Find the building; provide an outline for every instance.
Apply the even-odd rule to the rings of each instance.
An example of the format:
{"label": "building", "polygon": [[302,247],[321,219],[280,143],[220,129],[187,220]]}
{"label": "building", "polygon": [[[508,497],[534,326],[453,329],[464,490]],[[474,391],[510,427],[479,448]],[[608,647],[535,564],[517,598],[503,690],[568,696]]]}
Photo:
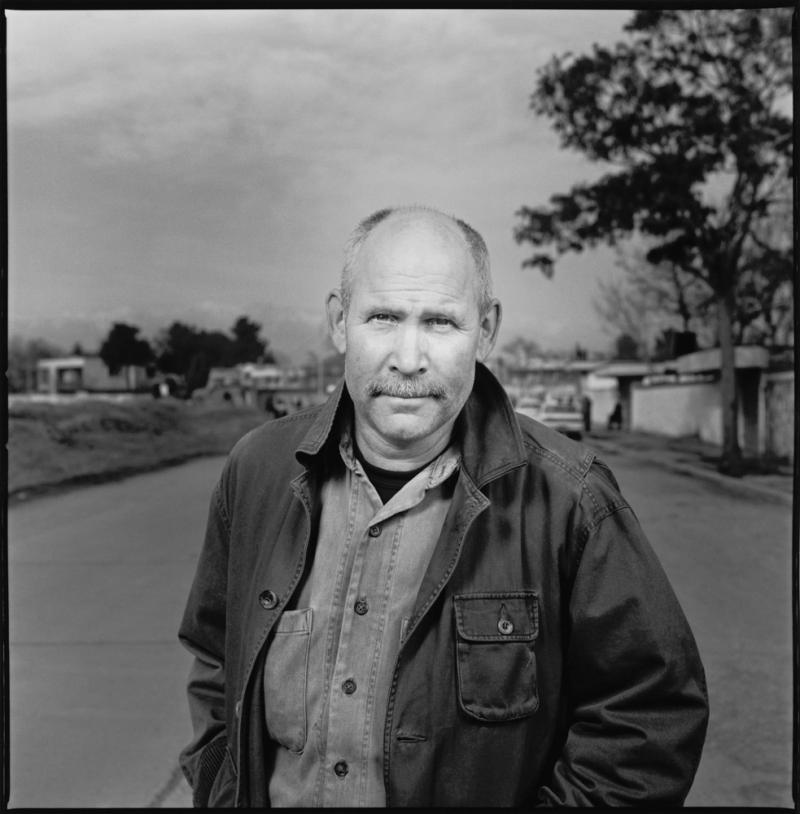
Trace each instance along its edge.
{"label": "building", "polygon": [[107,367],[100,357],[95,355],[76,356],[42,359],[37,362],[35,391],[44,394],[89,393],[118,393],[144,391],[149,388],[150,378],[145,367],[139,366],[127,366],[115,375],[109,374]]}
{"label": "building", "polygon": [[[681,356],[671,362],[661,375],[649,377],[634,386],[631,392],[630,428],[674,437],[697,436],[702,440],[717,445],[722,445],[722,416],[720,386],[720,349],[713,348]],[[793,457],[794,407],[794,375],[792,371],[772,371],[769,349],[759,346],[736,346],[735,351],[736,382],[739,407],[738,440],[744,456],[754,458],[766,456]]]}
{"label": "building", "polygon": [[632,388],[647,377],[661,373],[665,364],[631,360],[615,360],[596,366],[585,379],[584,392],[593,401],[592,416],[593,424],[605,426],[617,403],[620,404],[622,415],[622,429],[631,428],[632,398]]}
{"label": "building", "polygon": [[604,363],[600,361],[534,357],[528,358],[506,359],[498,357],[489,359],[488,365],[514,402],[528,395],[541,394],[555,388],[570,388],[577,393],[584,393],[587,377]]}
{"label": "building", "polygon": [[256,406],[274,415],[284,415],[318,402],[325,397],[321,390],[316,368],[298,367],[282,367],[273,363],[242,363],[235,366],[226,368],[211,368],[206,386],[193,393],[193,398],[208,399],[218,399],[237,404],[241,403]]}

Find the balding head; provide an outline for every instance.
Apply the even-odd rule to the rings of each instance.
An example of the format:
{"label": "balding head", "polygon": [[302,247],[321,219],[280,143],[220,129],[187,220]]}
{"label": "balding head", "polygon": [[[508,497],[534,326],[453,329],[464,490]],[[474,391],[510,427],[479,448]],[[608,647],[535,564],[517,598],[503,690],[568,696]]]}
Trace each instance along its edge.
{"label": "balding head", "polygon": [[332,342],[345,357],[345,385],[353,405],[356,442],[368,462],[385,469],[410,470],[433,459],[449,442],[456,419],[473,388],[476,363],[484,361],[494,346],[501,317],[501,304],[490,296],[486,246],[478,234],[465,223],[433,209],[415,206],[377,212],[361,223],[349,241],[341,288],[329,293],[326,304]]}
{"label": "balding head", "polygon": [[465,222],[430,207],[412,205],[379,210],[360,222],[351,235],[345,249],[345,258],[341,276],[340,290],[345,312],[349,309],[353,280],[357,266],[357,260],[367,239],[383,224],[402,229],[404,226],[429,229],[437,232],[444,238],[450,237],[461,242],[471,258],[475,271],[476,293],[479,312],[482,316],[492,305],[492,290],[489,257],[486,245],[480,234]]}

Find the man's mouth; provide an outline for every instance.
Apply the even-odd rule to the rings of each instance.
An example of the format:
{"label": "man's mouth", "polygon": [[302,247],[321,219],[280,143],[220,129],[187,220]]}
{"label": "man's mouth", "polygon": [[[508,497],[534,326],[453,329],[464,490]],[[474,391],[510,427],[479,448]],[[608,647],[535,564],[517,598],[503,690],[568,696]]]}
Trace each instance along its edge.
{"label": "man's mouth", "polygon": [[442,399],[446,396],[444,389],[436,385],[431,385],[424,387],[415,386],[411,384],[397,383],[376,383],[371,384],[368,389],[369,395],[373,397],[377,397],[382,396],[406,400],[437,399]]}

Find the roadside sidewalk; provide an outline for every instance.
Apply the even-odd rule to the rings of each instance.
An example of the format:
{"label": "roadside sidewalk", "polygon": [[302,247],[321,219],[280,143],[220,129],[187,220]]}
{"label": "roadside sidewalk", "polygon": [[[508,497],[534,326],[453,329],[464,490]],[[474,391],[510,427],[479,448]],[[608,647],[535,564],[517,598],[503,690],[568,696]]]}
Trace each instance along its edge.
{"label": "roadside sidewalk", "polygon": [[631,431],[610,431],[596,427],[584,437],[584,443],[593,448],[613,467],[613,455],[623,454],[694,477],[698,477],[717,484],[721,488],[741,494],[791,506],[793,502],[793,470],[791,464],[783,464],[772,467],[770,471],[757,471],[758,467],[750,465],[748,473],[739,478],[724,475],[716,469],[721,451],[717,445],[706,443],[695,437],[674,438],[647,433]]}

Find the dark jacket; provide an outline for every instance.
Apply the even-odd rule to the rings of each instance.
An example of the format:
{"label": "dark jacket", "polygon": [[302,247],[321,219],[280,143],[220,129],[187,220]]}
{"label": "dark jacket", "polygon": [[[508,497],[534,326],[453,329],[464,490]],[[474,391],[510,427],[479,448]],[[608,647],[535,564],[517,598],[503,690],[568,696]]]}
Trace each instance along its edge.
{"label": "dark jacket", "polygon": [[[497,380],[478,364],[475,387],[459,419],[463,460],[449,511],[423,582],[397,661],[385,720],[384,777],[388,806],[627,805],[681,805],[689,790],[700,758],[708,714],[704,674],[693,636],[665,575],[608,468],[588,449],[514,412]],[[178,636],[196,658],[187,689],[196,737],[180,756],[197,805],[268,806],[267,785],[273,745],[264,726],[262,670],[273,627],[313,557],[326,462],[339,451],[333,420],[353,406],[341,384],[326,405],[264,424],[236,444],[213,493],[205,542]]]}

